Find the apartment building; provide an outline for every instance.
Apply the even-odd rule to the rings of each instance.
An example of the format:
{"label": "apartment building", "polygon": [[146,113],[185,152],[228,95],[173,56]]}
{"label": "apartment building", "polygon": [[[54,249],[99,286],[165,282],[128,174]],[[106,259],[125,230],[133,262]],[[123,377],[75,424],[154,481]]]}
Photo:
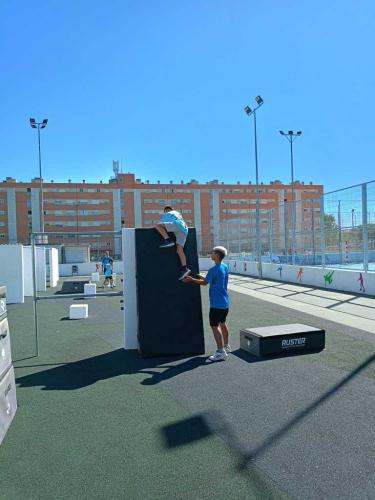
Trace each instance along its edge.
{"label": "apartment building", "polygon": [[[158,222],[164,205],[171,205],[182,213],[188,225],[197,228],[199,250],[205,254],[215,244],[229,244],[237,238],[242,251],[251,251],[250,239],[254,240],[257,188],[251,184],[227,184],[214,180],[202,183],[194,179],[189,182],[163,184],[140,180],[132,173],[119,173],[107,183],[101,181],[97,183],[76,182],[59,183],[43,181],[44,231],[50,233],[57,232],[65,234],[64,244],[77,242],[76,233],[87,233],[120,231],[122,227],[150,227]],[[19,182],[8,176],[0,186],[0,243],[29,243],[31,232],[41,232],[41,208],[40,181],[37,177],[30,182]],[[292,186],[283,184],[278,180],[259,185],[260,209],[260,225],[263,243],[266,248],[271,226],[273,239],[281,245],[285,239],[286,229],[291,227]],[[296,181],[294,185],[296,231],[307,230],[313,224],[319,225],[320,209],[319,199],[323,191],[323,185],[306,184]],[[99,250],[98,238],[87,235],[86,239],[80,235],[88,244],[96,244],[98,252],[106,247],[119,254],[120,239],[101,238]],[[58,243],[61,239],[50,236],[49,243]]]}

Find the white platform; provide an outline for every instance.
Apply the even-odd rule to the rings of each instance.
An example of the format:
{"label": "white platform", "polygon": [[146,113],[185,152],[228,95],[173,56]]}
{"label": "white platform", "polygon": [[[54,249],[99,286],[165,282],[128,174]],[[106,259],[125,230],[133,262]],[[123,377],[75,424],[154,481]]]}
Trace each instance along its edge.
{"label": "white platform", "polygon": [[0,260],[1,264],[0,271],[0,284],[7,287],[7,301],[9,304],[14,303],[24,303],[24,294],[23,251],[23,245],[9,244],[5,245],[0,245]]}
{"label": "white platform", "polygon": [[87,295],[95,295],[96,293],[96,284],[90,283],[85,283],[84,286],[84,294]]}
{"label": "white platform", "polygon": [[70,306],[69,313],[69,318],[72,319],[84,319],[88,318],[88,304],[75,304]]}
{"label": "white platform", "polygon": [[0,321],[0,381],[7,370],[8,370],[12,363],[11,354],[11,348],[9,331],[9,327],[7,317]]}
{"label": "white platform", "polygon": [[98,272],[95,272],[91,273],[91,281],[94,282],[99,282],[100,280],[100,276]]}
{"label": "white platform", "polygon": [[17,408],[16,390],[14,370],[12,365],[0,381],[0,445],[3,440],[7,431],[9,428],[16,412]]}

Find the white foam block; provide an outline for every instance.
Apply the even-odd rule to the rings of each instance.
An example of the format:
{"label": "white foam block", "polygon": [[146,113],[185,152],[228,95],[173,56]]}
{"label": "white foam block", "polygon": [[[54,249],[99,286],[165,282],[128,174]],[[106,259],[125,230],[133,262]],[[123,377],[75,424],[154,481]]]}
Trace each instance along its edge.
{"label": "white foam block", "polygon": [[94,282],[99,282],[100,280],[100,276],[98,272],[95,272],[91,273],[91,281]]}
{"label": "white foam block", "polygon": [[89,283],[85,283],[84,286],[84,294],[87,295],[95,295],[96,293],[96,284]]}
{"label": "white foam block", "polygon": [[69,314],[69,318],[72,319],[83,319],[88,318],[88,304],[73,304],[75,305],[70,305]]}
{"label": "white foam block", "polygon": [[16,389],[14,371],[13,366],[6,372],[6,373],[0,381],[0,445],[4,438],[6,433],[10,426],[16,412],[17,408]]}
{"label": "white foam block", "polygon": [[9,331],[9,327],[7,318],[0,321],[0,380],[12,364],[11,355],[11,348]]}

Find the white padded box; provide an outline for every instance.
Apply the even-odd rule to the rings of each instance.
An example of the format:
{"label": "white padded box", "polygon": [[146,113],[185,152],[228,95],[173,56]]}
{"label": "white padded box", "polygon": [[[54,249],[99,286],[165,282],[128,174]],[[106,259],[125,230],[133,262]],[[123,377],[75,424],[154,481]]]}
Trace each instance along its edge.
{"label": "white padded box", "polygon": [[95,272],[91,273],[91,281],[94,282],[99,282],[100,280],[100,276],[98,272]]}
{"label": "white padded box", "polygon": [[3,440],[7,431],[9,428],[13,419],[17,409],[16,390],[14,370],[12,365],[0,381],[0,445]]}
{"label": "white padded box", "polygon": [[84,294],[87,295],[95,295],[96,293],[96,284],[90,283],[85,283],[84,286]]}
{"label": "white padded box", "polygon": [[11,348],[9,331],[9,327],[7,317],[0,321],[0,381],[7,370],[8,370],[12,363],[11,356]]}
{"label": "white padded box", "polygon": [[83,319],[88,318],[88,304],[75,304],[70,306],[69,314],[69,318],[72,319]]}
{"label": "white padded box", "polygon": [[0,317],[3,315],[5,315],[7,311],[6,300],[6,287],[0,287]]}

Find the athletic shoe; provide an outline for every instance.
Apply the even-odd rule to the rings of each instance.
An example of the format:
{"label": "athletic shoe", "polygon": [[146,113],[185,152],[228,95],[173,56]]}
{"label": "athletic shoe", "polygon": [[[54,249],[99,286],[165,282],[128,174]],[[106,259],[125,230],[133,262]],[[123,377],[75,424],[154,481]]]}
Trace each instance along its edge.
{"label": "athletic shoe", "polygon": [[214,354],[209,357],[209,360],[212,361],[222,361],[226,360],[227,356],[228,356],[224,348],[222,351],[217,350]]}
{"label": "athletic shoe", "polygon": [[191,273],[191,270],[186,267],[182,267],[180,273],[179,280],[183,280],[186,277]]}
{"label": "athletic shoe", "polygon": [[227,354],[230,353],[231,353],[231,347],[228,343],[228,345],[224,346],[224,348]]}
{"label": "athletic shoe", "polygon": [[171,247],[175,245],[174,241],[169,238],[165,240],[164,241],[159,247],[160,248],[166,248]]}

